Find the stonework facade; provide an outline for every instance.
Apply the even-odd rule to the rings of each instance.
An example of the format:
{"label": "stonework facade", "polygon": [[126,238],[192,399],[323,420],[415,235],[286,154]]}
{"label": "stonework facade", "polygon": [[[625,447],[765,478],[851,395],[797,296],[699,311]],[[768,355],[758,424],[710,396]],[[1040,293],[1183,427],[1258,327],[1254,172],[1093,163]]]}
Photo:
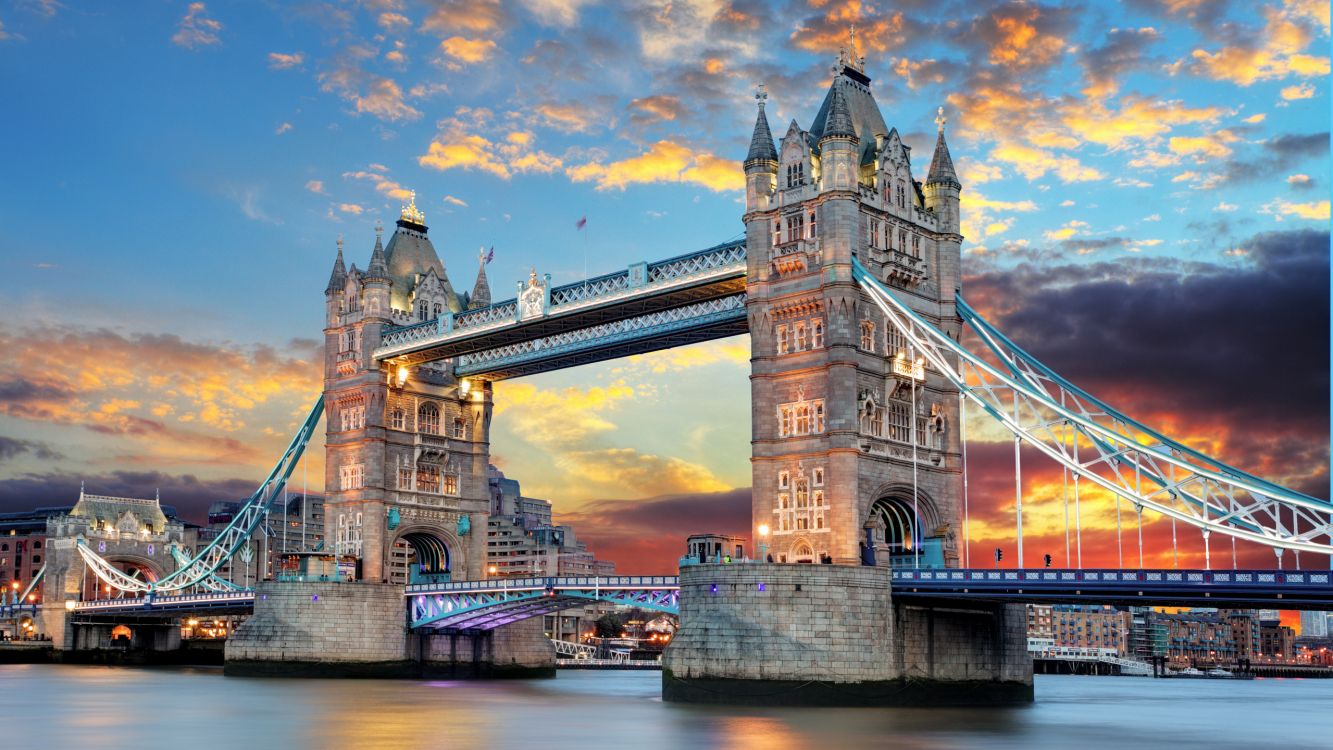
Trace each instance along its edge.
{"label": "stonework facade", "polygon": [[956,389],[925,363],[852,279],[853,257],[930,322],[953,334],[962,328],[953,302],[960,285],[959,184],[944,138],[942,121],[929,173],[923,184],[913,176],[910,148],[885,123],[870,90],[870,81],[856,61],[845,58],[809,130],[792,121],[778,147],[772,142],[762,95],[752,142],[746,161],[747,303],[752,350],[753,539],[768,536],[774,561],[812,562],[829,557],[837,563],[956,565],[961,493],[961,446],[958,435],[959,397]]}
{"label": "stonework facade", "polygon": [[[378,233],[367,269],[345,268],[341,242],[326,293],[325,364],[326,462],[325,548],[360,559],[360,579],[374,582],[406,583],[419,580],[479,579],[485,560],[485,532],[489,495],[487,485],[488,439],[492,405],[490,384],[472,385],[453,376],[449,361],[392,369],[371,357],[385,328],[437,319],[443,313],[464,310],[469,300],[456,294],[429,238],[424,216],[413,204],[405,208],[386,249]],[[489,294],[482,275],[474,292]]]}

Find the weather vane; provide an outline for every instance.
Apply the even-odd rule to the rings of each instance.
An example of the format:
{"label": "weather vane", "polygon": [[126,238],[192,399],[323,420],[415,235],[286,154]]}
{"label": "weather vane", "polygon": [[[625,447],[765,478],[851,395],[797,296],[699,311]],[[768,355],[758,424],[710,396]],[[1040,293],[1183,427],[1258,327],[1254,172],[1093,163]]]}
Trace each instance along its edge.
{"label": "weather vane", "polygon": [[941,105],[937,111],[937,116],[934,120],[938,127],[938,132],[943,133],[947,119],[944,113],[944,109]]}

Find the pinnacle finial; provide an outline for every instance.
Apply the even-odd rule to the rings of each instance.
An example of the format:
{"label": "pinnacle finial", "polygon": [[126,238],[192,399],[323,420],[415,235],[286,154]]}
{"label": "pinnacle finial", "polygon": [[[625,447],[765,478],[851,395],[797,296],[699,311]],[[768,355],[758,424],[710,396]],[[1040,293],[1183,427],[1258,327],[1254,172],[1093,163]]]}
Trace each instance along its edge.
{"label": "pinnacle finial", "polygon": [[344,242],[342,234],[339,234],[336,241],[338,252],[341,256],[343,250],[343,246]]}
{"label": "pinnacle finial", "polygon": [[377,243],[382,237],[383,229],[382,221],[377,218],[375,225],[375,230],[377,239]]}
{"label": "pinnacle finial", "polygon": [[766,88],[766,84],[763,81],[756,84],[754,97],[756,100],[760,109],[764,109],[768,95]]}
{"label": "pinnacle finial", "polygon": [[424,213],[415,206],[415,189],[409,192],[409,204],[401,208],[401,219],[410,222],[424,225]]}
{"label": "pinnacle finial", "polygon": [[945,116],[943,106],[940,106],[937,111],[937,115],[934,121],[937,124],[938,132],[943,133],[947,122],[947,117]]}

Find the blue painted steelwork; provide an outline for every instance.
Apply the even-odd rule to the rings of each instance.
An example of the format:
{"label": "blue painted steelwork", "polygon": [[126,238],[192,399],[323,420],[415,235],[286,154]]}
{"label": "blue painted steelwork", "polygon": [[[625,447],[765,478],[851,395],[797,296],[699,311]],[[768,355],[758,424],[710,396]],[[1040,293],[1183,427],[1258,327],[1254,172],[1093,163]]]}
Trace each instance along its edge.
{"label": "blue painted steelwork", "polygon": [[120,617],[147,617],[188,613],[245,614],[253,611],[255,593],[253,589],[238,589],[231,591],[169,596],[161,596],[153,594],[132,598],[85,601],[75,602],[72,611],[77,615],[114,615]]}
{"label": "blue painted steelwork", "polygon": [[678,578],[673,576],[642,577],[632,576],[607,577],[562,577],[507,579],[461,582],[444,585],[409,585],[406,590],[410,627],[455,630],[489,630],[506,624],[595,601],[678,614]]}
{"label": "blue painted steelwork", "polygon": [[892,570],[893,597],[926,597],[971,600],[998,600],[1031,603],[1089,603],[1121,605],[1215,607],[1277,607],[1299,609],[1333,609],[1333,575],[1328,571],[1233,570],[1221,571],[1161,569],[1129,570],[1128,569],[984,569]]}

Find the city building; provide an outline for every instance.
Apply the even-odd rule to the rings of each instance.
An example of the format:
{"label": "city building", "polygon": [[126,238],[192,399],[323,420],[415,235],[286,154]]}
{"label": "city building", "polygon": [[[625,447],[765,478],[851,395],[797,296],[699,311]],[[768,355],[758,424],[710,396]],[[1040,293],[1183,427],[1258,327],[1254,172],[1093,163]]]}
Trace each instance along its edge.
{"label": "city building", "polygon": [[683,564],[687,561],[691,563],[702,563],[720,561],[727,557],[737,560],[744,559],[744,537],[722,534],[691,534],[687,539],[687,554]]}
{"label": "city building", "polygon": [[[247,587],[274,572],[274,562],[280,555],[291,552],[321,551],[325,549],[324,530],[324,500],[323,496],[288,493],[286,499],[274,503],[266,520],[259,525],[239,553],[234,557],[225,560],[219,570],[219,577]],[[206,545],[229,524],[247,501],[217,501],[209,506],[207,525],[200,533],[200,546]],[[262,567],[261,562],[267,556],[268,567]]]}
{"label": "city building", "polygon": [[614,575],[614,563],[597,560],[584,543],[578,541],[573,526],[553,524],[550,501],[523,496],[519,481],[507,478],[496,467],[490,466],[488,474],[492,513],[487,522],[487,577],[575,576]]}
{"label": "city building", "polygon": [[1256,655],[1256,660],[1268,662],[1276,661],[1281,662],[1287,662],[1294,661],[1295,653],[1295,630],[1289,626],[1285,626],[1275,621],[1260,621],[1260,653]]}
{"label": "city building", "polygon": [[[32,511],[0,514],[0,591],[7,602],[27,588],[33,577],[44,565],[48,518],[68,512],[72,506],[58,507],[38,508]],[[40,584],[30,593],[40,599],[41,589]]]}
{"label": "city building", "polygon": [[[1054,605],[1050,607],[1049,628],[1056,646],[1065,647],[1112,649],[1120,656],[1126,656],[1130,651],[1131,613],[1109,606],[1083,605]],[[1029,635],[1032,635],[1033,612],[1029,613]]]}
{"label": "city building", "polygon": [[1321,638],[1329,635],[1329,613],[1318,611],[1301,611],[1300,616],[1300,624],[1301,636],[1316,638]]}
{"label": "city building", "polygon": [[1053,627],[1053,614],[1051,605],[1045,605],[1027,604],[1026,608],[1027,620],[1028,648],[1030,652],[1048,650],[1056,645]]}

